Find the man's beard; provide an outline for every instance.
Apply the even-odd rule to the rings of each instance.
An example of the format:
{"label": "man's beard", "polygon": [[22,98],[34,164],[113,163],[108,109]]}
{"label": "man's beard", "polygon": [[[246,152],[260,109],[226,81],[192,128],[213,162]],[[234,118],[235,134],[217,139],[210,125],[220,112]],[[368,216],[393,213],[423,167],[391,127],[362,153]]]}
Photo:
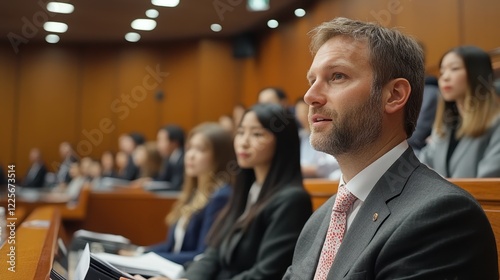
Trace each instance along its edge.
{"label": "man's beard", "polygon": [[316,150],[324,152],[334,156],[338,156],[344,154],[352,153],[356,154],[364,151],[367,146],[375,142],[382,132],[382,109],[380,108],[381,100],[381,93],[374,94],[372,92],[369,99],[363,104],[357,107],[346,110],[340,118],[336,111],[324,108],[316,110],[312,109],[312,114],[317,113],[327,116],[332,119],[332,127],[329,135],[324,135],[320,136],[318,132],[314,133],[314,127],[312,126],[311,139],[310,137],[311,144]]}

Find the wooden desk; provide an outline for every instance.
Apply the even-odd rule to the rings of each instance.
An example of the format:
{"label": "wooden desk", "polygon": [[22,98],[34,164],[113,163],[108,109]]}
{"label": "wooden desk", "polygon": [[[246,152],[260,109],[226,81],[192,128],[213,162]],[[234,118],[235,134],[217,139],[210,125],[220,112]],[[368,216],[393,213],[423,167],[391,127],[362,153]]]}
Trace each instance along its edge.
{"label": "wooden desk", "polygon": [[78,221],[64,221],[64,226],[70,236],[75,231],[79,229],[83,229],[92,231],[122,235],[131,240],[132,243],[140,245],[149,245],[160,242],[164,240],[168,229],[165,223],[166,216],[177,199],[178,192],[167,195],[160,195],[146,191],[142,189],[118,189],[120,190],[101,192],[91,192],[89,197],[85,219]]}
{"label": "wooden desk", "polygon": [[[66,201],[42,200],[32,200],[26,199],[21,196],[17,196],[15,199],[16,213],[18,216],[17,209],[23,208],[19,211],[19,215],[28,215],[38,208],[46,206],[53,206],[59,209],[62,219],[67,220],[81,220],[85,218],[88,202],[90,191],[90,187],[91,186],[87,185],[83,187],[77,202],[73,203],[69,203]],[[6,196],[0,199],[0,206],[7,207],[8,203]],[[18,218],[23,218],[22,216]]]}
{"label": "wooden desk", "polygon": [[[17,230],[13,233],[11,240],[15,240],[15,244],[4,244],[0,250],[0,262],[2,263],[0,271],[0,279],[24,280],[29,279],[49,279],[52,262],[55,252],[60,225],[60,215],[58,209],[51,207],[45,207],[34,210],[21,225],[17,224]],[[8,268],[15,264],[15,272],[9,271]],[[9,264],[9,258],[13,262]],[[11,258],[8,254],[12,255]]]}

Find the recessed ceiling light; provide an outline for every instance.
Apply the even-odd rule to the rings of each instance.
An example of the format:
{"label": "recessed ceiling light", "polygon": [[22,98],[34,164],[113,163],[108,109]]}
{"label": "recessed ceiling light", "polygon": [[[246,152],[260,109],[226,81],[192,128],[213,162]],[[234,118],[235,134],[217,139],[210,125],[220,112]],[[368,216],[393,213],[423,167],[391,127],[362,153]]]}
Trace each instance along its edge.
{"label": "recessed ceiling light", "polygon": [[135,32],[130,32],[125,35],[125,39],[129,42],[135,42],[139,41],[141,37],[140,34],[139,34]]}
{"label": "recessed ceiling light", "polygon": [[157,18],[159,16],[159,12],[155,9],[148,9],[145,13],[147,17],[152,18]]}
{"label": "recessed ceiling light", "polygon": [[219,24],[211,24],[211,27],[210,27],[212,31],[216,32],[220,32],[222,30],[222,26]]}
{"label": "recessed ceiling light", "polygon": [[294,11],[294,12],[297,17],[301,17],[305,16],[306,12],[304,9],[299,8]]}
{"label": "recessed ceiling light", "polygon": [[58,35],[54,34],[48,34],[45,38],[46,42],[54,44],[55,43],[59,42],[60,38]]}
{"label": "recessed ceiling light", "polygon": [[48,21],[44,23],[43,28],[48,32],[63,33],[67,31],[68,27],[68,25],[64,23],[60,22],[56,22]]}
{"label": "recessed ceiling light", "polygon": [[69,14],[73,12],[74,11],[74,7],[72,4],[59,2],[51,2],[47,3],[47,10],[54,13]]}
{"label": "recessed ceiling light", "polygon": [[272,19],[268,21],[267,24],[269,28],[277,28],[279,25],[278,21],[273,19]]}
{"label": "recessed ceiling light", "polygon": [[153,5],[165,7],[175,7],[179,4],[180,0],[151,0],[151,2]]}
{"label": "recessed ceiling light", "polygon": [[269,2],[271,1],[267,0],[248,0],[247,3],[247,9],[251,11],[265,11],[269,9],[270,7]]}
{"label": "recessed ceiling light", "polygon": [[135,19],[131,24],[132,29],[147,31],[153,30],[156,26],[156,21],[151,19]]}

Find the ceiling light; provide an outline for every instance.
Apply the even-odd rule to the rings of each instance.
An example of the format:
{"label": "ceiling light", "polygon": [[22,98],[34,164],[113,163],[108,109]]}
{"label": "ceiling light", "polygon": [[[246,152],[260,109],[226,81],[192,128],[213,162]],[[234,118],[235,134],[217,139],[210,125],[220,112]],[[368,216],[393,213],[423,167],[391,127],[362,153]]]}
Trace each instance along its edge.
{"label": "ceiling light", "polygon": [[147,31],[153,30],[156,26],[156,21],[155,21],[151,19],[135,19],[131,24],[132,29]]}
{"label": "ceiling light", "polygon": [[301,17],[305,16],[306,12],[304,9],[299,8],[294,11],[294,12],[297,17]]}
{"label": "ceiling light", "polygon": [[51,2],[47,3],[47,10],[54,13],[69,14],[73,12],[74,11],[74,7],[72,4],[59,2]]}
{"label": "ceiling light", "polygon": [[59,42],[60,38],[58,35],[54,34],[48,34],[45,38],[46,42],[54,44],[55,43]]}
{"label": "ceiling light", "polygon": [[247,9],[251,11],[265,11],[269,9],[270,8],[269,4],[269,0],[248,0],[247,3]]}
{"label": "ceiling light", "polygon": [[269,28],[277,28],[279,25],[278,21],[273,19],[272,19],[268,21],[267,24]]}
{"label": "ceiling light", "polygon": [[222,26],[219,24],[211,24],[211,27],[210,27],[212,31],[216,32],[220,32],[222,30]]}
{"label": "ceiling light", "polygon": [[43,28],[48,32],[63,33],[67,31],[68,27],[68,25],[64,23],[60,22],[56,22],[48,21],[44,23]]}
{"label": "ceiling light", "polygon": [[145,14],[146,14],[147,17],[152,18],[157,18],[159,16],[159,12],[155,9],[151,9],[147,10]]}
{"label": "ceiling light", "polygon": [[135,42],[139,41],[140,37],[141,38],[140,34],[139,34],[135,32],[130,32],[125,35],[125,39],[129,42]]}
{"label": "ceiling light", "polygon": [[151,2],[153,5],[165,7],[175,7],[179,4],[180,0],[151,0]]}

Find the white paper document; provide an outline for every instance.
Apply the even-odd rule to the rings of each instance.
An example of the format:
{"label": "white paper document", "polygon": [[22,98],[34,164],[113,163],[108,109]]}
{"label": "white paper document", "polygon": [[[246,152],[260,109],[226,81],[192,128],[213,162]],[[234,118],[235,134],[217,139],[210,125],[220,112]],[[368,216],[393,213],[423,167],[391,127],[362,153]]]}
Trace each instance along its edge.
{"label": "white paper document", "polygon": [[131,274],[152,275],[150,276],[159,275],[165,276],[171,279],[176,279],[182,276],[185,268],[181,265],[168,260],[152,252],[151,252],[138,256],[123,256],[106,253],[97,253],[93,255],[107,262],[118,268]]}

